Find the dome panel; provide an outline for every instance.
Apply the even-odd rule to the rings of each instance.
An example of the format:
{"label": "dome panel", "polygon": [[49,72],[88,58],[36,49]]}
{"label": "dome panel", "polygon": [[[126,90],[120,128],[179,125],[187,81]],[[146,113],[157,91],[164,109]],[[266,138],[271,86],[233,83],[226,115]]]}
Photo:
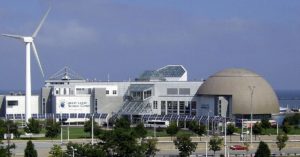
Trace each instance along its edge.
{"label": "dome panel", "polygon": [[250,87],[254,87],[252,100],[253,112],[255,114],[264,114],[279,113],[279,105],[277,97],[271,86],[269,85],[267,81],[257,74],[251,71],[243,69],[226,69],[213,75],[206,80],[201,86],[198,91],[198,95],[210,95],[223,96],[227,95],[232,96],[232,114],[250,114],[251,110],[251,92]]}

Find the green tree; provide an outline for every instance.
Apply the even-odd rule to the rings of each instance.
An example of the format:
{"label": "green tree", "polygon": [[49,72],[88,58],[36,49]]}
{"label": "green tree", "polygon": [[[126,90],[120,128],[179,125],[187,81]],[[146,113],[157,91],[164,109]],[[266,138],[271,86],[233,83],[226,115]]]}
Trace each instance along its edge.
{"label": "green tree", "polygon": [[[2,139],[4,136],[4,134],[12,134],[16,137],[19,137],[20,133],[19,133],[17,124],[10,120],[5,121],[1,120],[0,121],[0,139]],[[11,149],[15,149],[15,147],[16,147],[14,143],[11,144],[9,137],[7,140],[7,145],[3,146],[0,147],[0,156],[2,155],[8,157],[6,156],[10,157],[12,155],[11,150]],[[3,144],[1,140],[0,142],[0,144]]]}
{"label": "green tree", "polygon": [[252,131],[253,129],[253,134],[255,135],[255,139],[256,141],[256,136],[261,134],[262,132],[262,128],[261,123],[257,122],[253,125]]}
{"label": "green tree", "polygon": [[193,143],[191,140],[190,136],[186,134],[183,134],[176,137],[178,138],[174,140],[174,143],[177,149],[181,152],[178,154],[182,157],[187,157],[193,153],[196,149],[197,145],[197,143]]}
{"label": "green tree", "polygon": [[283,126],[282,127],[283,132],[286,134],[287,134],[291,131],[291,127],[288,122],[284,122]]}
{"label": "green tree", "polygon": [[12,133],[13,133],[15,137],[19,137],[20,136],[20,132],[19,132],[17,123],[16,123],[11,120],[7,120],[5,123],[6,127],[6,132],[9,133],[7,132]]}
{"label": "green tree", "polygon": [[0,149],[0,157],[11,157],[12,153],[11,154],[11,149],[15,149],[16,148],[15,144],[9,145],[4,146],[2,141],[0,141],[0,146],[1,144]]}
{"label": "green tree", "polygon": [[231,137],[236,130],[237,130],[235,126],[231,123],[227,125],[227,129],[226,132],[227,130],[227,135],[231,136],[230,137],[230,141],[231,141]]}
{"label": "green tree", "polygon": [[133,130],[129,129],[119,128],[115,128],[114,130],[110,131],[104,131],[99,137],[101,142],[99,144],[104,147],[103,148],[109,156],[121,156],[125,157],[138,156],[142,156],[143,153],[144,155],[145,150],[143,146],[142,146],[140,142],[139,144],[137,138]]}
{"label": "green tree", "polygon": [[196,121],[194,120],[192,121],[191,121],[187,123],[187,128],[188,126],[189,130],[194,131],[197,129],[198,125]]}
{"label": "green tree", "polygon": [[122,117],[122,118],[117,119],[115,123],[115,128],[130,129],[130,121],[129,123],[128,119]]}
{"label": "green tree", "polygon": [[142,138],[142,139],[146,137],[147,133],[147,132],[146,128],[145,128],[143,123],[139,123],[134,129],[134,131],[138,138]]}
{"label": "green tree", "polygon": [[46,131],[45,135],[46,137],[50,137],[52,139],[58,136],[60,132],[60,123],[55,121],[56,120],[51,119],[47,119],[46,122],[45,127]]}
{"label": "green tree", "polygon": [[202,124],[198,125],[198,123],[194,129],[194,131],[200,138],[200,142],[201,140],[201,135],[202,137],[205,133],[206,135],[207,129],[206,131],[206,126]]}
{"label": "green tree", "polygon": [[218,151],[222,150],[221,149],[223,139],[217,136],[214,136],[210,139],[209,144],[209,150],[212,150],[214,152],[214,156],[215,156],[215,152]]}
{"label": "green tree", "polygon": [[20,135],[20,131],[19,133],[17,124],[10,120],[5,121],[1,119],[0,120],[0,137],[2,137],[3,138],[5,133],[13,133],[15,137],[19,137]]}
{"label": "green tree", "polygon": [[[92,127],[91,118],[90,120],[85,122],[84,125],[84,132],[89,132],[90,133],[90,137],[92,133],[91,130],[92,132]],[[96,123],[93,119],[93,121],[94,135],[97,136],[101,133],[101,129],[97,122]]]}
{"label": "green tree", "polygon": [[277,137],[277,142],[276,143],[278,148],[281,154],[281,150],[286,146],[286,142],[287,142],[289,138],[288,138],[287,134],[279,134]]}
{"label": "green tree", "polygon": [[[0,146],[0,157],[7,157],[8,156],[7,153],[6,148],[4,146]],[[3,144],[2,141],[0,144]]]}
{"label": "green tree", "polygon": [[59,145],[54,144],[49,153],[51,155],[48,157],[60,157],[64,154],[63,153],[61,146]]}
{"label": "green tree", "polygon": [[40,133],[41,129],[42,129],[40,125],[40,121],[38,120],[33,119],[35,118],[31,118],[27,121],[29,122],[27,123],[25,128],[24,129],[25,132],[30,133],[36,133],[36,134]]}
{"label": "green tree", "polygon": [[67,144],[67,148],[66,152],[64,156],[72,156],[74,151],[75,156],[78,157],[84,156],[87,157],[104,157],[108,156],[104,150],[102,146],[98,145],[97,144],[93,145],[90,143],[80,144],[71,142]]}
{"label": "green tree", "polygon": [[179,130],[179,128],[178,128],[176,123],[174,122],[172,122],[166,129],[166,133],[171,136],[171,139],[173,139],[173,136],[176,135]]}
{"label": "green tree", "polygon": [[6,130],[7,127],[4,120],[0,119],[0,136],[1,138],[0,139],[5,136],[3,135],[5,134],[7,129]]}
{"label": "green tree", "polygon": [[142,144],[145,150],[145,156],[148,157],[154,157],[159,150],[159,149],[156,148],[157,143],[157,139],[148,139],[142,142],[144,143]]}
{"label": "green tree", "polygon": [[259,145],[255,154],[255,157],[270,157],[271,153],[269,148],[267,144],[265,142],[261,141],[260,141]]}
{"label": "green tree", "polygon": [[37,152],[34,147],[34,145],[30,139],[27,143],[27,145],[24,151],[25,157],[37,157],[38,156]]}
{"label": "green tree", "polygon": [[300,114],[299,113],[295,113],[297,114],[293,114],[292,116],[286,116],[284,119],[283,124],[287,122],[288,124],[293,125],[298,125],[300,122]]}
{"label": "green tree", "polygon": [[271,122],[270,124],[269,120],[265,119],[263,119],[262,118],[261,123],[262,128],[266,130],[267,129],[271,127]]}

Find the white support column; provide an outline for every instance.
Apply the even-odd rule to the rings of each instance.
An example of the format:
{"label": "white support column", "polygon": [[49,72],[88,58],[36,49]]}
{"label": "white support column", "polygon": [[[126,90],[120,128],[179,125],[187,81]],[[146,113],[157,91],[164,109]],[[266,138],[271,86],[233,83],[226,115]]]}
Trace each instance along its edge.
{"label": "white support column", "polygon": [[27,124],[28,122],[28,121],[31,117],[31,69],[30,52],[30,44],[32,43],[27,42],[26,45],[26,86],[25,103],[25,120]]}

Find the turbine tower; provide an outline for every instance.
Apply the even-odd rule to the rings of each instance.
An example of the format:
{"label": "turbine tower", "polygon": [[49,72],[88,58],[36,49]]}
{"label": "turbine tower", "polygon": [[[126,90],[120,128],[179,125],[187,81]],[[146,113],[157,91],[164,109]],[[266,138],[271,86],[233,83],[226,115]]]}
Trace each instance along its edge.
{"label": "turbine tower", "polygon": [[42,68],[41,64],[37,51],[36,47],[34,43],[34,40],[42,26],[51,9],[52,8],[49,8],[46,13],[43,17],[38,26],[34,32],[31,36],[24,36],[12,34],[2,34],[3,36],[12,38],[17,39],[23,41],[26,47],[26,86],[25,105],[25,116],[26,124],[31,117],[31,71],[30,50],[30,46],[32,46],[33,52],[39,66],[42,75],[44,78],[44,72]]}

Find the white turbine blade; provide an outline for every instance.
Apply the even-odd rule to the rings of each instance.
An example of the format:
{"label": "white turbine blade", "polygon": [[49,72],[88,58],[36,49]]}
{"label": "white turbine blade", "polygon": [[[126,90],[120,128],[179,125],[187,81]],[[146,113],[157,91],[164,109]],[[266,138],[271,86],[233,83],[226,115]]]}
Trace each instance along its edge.
{"label": "white turbine blade", "polygon": [[38,53],[37,52],[36,47],[34,43],[34,42],[31,43],[33,50],[34,54],[39,66],[41,72],[43,77],[44,77],[44,72],[42,68],[41,63],[39,59]]}
{"label": "white turbine blade", "polygon": [[51,8],[50,6],[46,13],[43,17],[41,21],[33,34],[32,37],[35,38],[41,28],[43,24],[51,9]]}
{"label": "white turbine blade", "polygon": [[17,35],[11,34],[2,34],[3,36],[17,39],[22,39],[20,40],[24,39],[24,36]]}

